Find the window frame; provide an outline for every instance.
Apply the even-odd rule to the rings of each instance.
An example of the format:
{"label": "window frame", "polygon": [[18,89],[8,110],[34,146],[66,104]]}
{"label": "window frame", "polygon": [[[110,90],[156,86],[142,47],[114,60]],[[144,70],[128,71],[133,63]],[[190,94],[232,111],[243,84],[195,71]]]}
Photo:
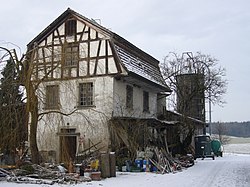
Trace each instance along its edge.
{"label": "window frame", "polygon": [[[94,82],[82,82],[78,84],[79,89],[78,94],[79,94],[78,105],[80,107],[92,107],[96,106],[93,104],[95,103],[94,96]],[[81,93],[84,91],[83,85],[87,85],[85,86],[87,87],[87,91],[85,93]],[[90,87],[89,87],[86,86],[91,85]],[[86,94],[86,96],[82,95],[85,94]],[[84,100],[85,97],[85,100],[88,100],[86,101],[84,101]],[[90,88],[91,90],[88,89]],[[85,103],[87,104],[84,104]]]}
{"label": "window frame", "polygon": [[126,108],[131,109],[133,109],[133,94],[134,90],[133,92],[133,87],[129,85],[127,85],[126,88]]}
{"label": "window frame", "polygon": [[143,91],[143,112],[149,112],[149,92],[145,91]]}
{"label": "window frame", "polygon": [[75,19],[68,19],[65,23],[65,36],[74,36],[76,34],[77,30],[77,20]]}
{"label": "window frame", "polygon": [[45,90],[46,88],[45,103],[45,109],[59,109],[60,100],[59,93],[59,85],[55,84],[52,85],[46,85],[46,86]]}
{"label": "window frame", "polygon": [[79,62],[79,44],[77,43],[66,43],[66,45],[64,47],[64,67],[67,68],[77,67],[77,65]]}

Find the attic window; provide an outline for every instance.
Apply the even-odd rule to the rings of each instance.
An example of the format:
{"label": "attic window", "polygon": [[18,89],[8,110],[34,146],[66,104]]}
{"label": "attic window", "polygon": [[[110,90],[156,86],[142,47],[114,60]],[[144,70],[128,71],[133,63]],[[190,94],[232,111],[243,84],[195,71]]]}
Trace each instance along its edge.
{"label": "attic window", "polygon": [[67,20],[65,23],[65,35],[68,36],[72,36],[76,34],[76,20],[70,19],[72,20]]}

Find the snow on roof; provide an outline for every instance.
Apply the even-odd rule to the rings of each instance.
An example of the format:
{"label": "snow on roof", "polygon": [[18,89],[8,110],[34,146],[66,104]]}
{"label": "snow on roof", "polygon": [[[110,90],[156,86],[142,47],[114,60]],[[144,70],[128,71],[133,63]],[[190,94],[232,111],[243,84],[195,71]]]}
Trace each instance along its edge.
{"label": "snow on roof", "polygon": [[[198,119],[188,116],[186,116],[187,118],[191,120],[199,123],[203,124],[206,123]],[[179,113],[175,111],[166,111],[173,114],[174,115],[181,116],[179,117],[184,117],[184,114]]]}
{"label": "snow on roof", "polygon": [[158,65],[154,65],[151,63],[150,63],[143,59],[132,54],[127,50],[118,46],[119,45],[115,45],[115,48],[120,59],[122,64],[124,65],[129,72],[132,72],[148,80],[160,85],[164,87],[168,87],[167,86],[162,76],[159,68]]}

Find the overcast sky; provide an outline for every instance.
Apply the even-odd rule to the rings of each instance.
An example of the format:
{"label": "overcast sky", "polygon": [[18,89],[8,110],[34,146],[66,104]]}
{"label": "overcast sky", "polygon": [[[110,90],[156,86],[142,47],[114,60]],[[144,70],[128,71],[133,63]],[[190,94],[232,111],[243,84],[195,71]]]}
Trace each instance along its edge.
{"label": "overcast sky", "polygon": [[[190,51],[194,53],[199,51],[205,54],[209,54],[217,58],[221,66],[226,68],[227,74],[226,78],[229,82],[228,89],[225,99],[227,103],[224,107],[212,106],[212,121],[250,121],[250,30],[250,0],[133,0],[27,0],[7,0],[1,2],[0,21],[0,45],[6,45],[6,42],[11,42],[17,45],[21,48],[21,53],[25,53],[26,45],[47,26],[69,7],[87,18],[100,19],[102,25],[123,37],[141,49],[153,56],[160,61],[171,51],[179,53]],[[7,46],[12,48],[12,44]]]}

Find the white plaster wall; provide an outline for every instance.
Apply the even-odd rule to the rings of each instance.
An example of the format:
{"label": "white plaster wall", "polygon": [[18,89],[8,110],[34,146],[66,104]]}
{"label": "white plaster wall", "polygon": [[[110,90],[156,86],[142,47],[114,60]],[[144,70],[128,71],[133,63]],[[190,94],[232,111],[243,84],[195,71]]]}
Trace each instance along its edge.
{"label": "white plaster wall", "polygon": [[[134,117],[145,118],[156,117],[157,113],[157,93],[153,92],[153,89],[149,89],[144,87],[134,86],[131,84],[127,82],[120,80],[115,80],[114,83],[114,109],[113,116],[120,117]],[[127,109],[126,106],[126,86],[128,85],[133,86],[133,109]],[[145,91],[149,92],[149,112],[144,112],[143,109],[143,91]]]}
{"label": "white plaster wall", "polygon": [[[39,90],[39,97],[44,100],[45,96],[45,86],[49,84],[55,84],[59,85],[60,94],[59,92],[60,100],[60,111],[64,113],[70,113],[75,110],[77,110],[74,113],[68,116],[56,113],[45,114],[39,122],[38,127],[38,133],[37,135],[39,150],[56,150],[59,155],[59,137],[57,134],[62,127],[76,128],[76,132],[80,134],[81,137],[85,136],[86,143],[89,138],[92,142],[96,143],[100,141],[103,142],[99,145],[108,147],[109,143],[109,137],[107,121],[111,117],[113,104],[112,102],[113,90],[113,78],[109,77],[99,77],[97,78],[86,78],[81,80],[59,81],[51,82],[42,84]],[[78,105],[78,84],[85,82],[94,82],[94,100],[95,106],[86,108],[80,107]],[[39,112],[48,112],[48,110],[44,110],[44,104],[39,104]]]}

